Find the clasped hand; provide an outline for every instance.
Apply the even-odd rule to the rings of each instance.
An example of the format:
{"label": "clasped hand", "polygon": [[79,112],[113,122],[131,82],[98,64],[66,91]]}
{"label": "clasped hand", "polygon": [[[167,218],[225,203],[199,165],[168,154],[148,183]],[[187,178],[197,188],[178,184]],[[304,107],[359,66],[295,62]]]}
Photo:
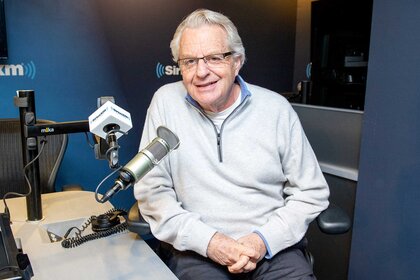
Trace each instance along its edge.
{"label": "clasped hand", "polygon": [[249,234],[237,240],[235,240],[221,233],[217,232],[212,238],[208,246],[207,253],[208,257],[219,264],[227,266],[229,271],[232,273],[245,273],[254,270],[257,264],[266,254],[266,248],[264,243],[257,233],[253,233]]}

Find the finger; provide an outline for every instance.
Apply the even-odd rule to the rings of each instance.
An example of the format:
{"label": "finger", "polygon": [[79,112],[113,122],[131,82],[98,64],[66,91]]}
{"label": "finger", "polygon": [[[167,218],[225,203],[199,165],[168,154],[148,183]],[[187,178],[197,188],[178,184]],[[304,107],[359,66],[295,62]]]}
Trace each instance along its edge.
{"label": "finger", "polygon": [[238,261],[235,263],[229,266],[229,270],[232,271],[238,271],[242,269],[249,261],[249,257],[244,255],[241,255]]}
{"label": "finger", "polygon": [[230,273],[235,274],[241,273],[244,271],[241,267],[240,269],[235,269],[231,267],[233,266],[228,266],[228,269]]}
{"label": "finger", "polygon": [[257,253],[254,257],[250,257],[250,260],[256,263],[260,260],[262,259],[262,257],[260,253]]}
{"label": "finger", "polygon": [[244,272],[248,272],[253,271],[256,267],[256,262],[250,261],[242,268]]}
{"label": "finger", "polygon": [[251,261],[249,261],[245,266],[240,269],[233,269],[230,265],[228,268],[230,272],[235,274],[242,273],[247,273],[252,271],[256,269],[257,264],[255,262]]}
{"label": "finger", "polygon": [[256,260],[260,258],[260,256],[259,252],[254,249],[255,248],[249,247],[245,247],[244,245],[244,250],[242,251],[242,255],[243,254],[249,257],[249,258],[254,259]]}
{"label": "finger", "polygon": [[243,272],[243,269],[237,270],[233,270],[229,265],[228,269],[230,273],[234,274],[238,274]]}

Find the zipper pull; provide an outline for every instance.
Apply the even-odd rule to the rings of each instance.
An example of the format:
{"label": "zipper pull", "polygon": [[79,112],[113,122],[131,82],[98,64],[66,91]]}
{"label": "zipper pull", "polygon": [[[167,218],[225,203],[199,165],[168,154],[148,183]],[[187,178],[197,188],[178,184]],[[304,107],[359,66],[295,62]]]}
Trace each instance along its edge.
{"label": "zipper pull", "polygon": [[220,146],[221,142],[221,136],[219,131],[217,134],[217,146],[218,150],[219,162],[223,162],[222,158],[221,145]]}

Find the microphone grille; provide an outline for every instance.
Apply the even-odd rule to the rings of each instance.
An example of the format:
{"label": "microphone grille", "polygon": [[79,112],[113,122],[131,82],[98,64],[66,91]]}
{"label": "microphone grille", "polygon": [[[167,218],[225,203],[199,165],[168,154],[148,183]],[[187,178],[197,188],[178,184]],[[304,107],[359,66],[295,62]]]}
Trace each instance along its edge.
{"label": "microphone grille", "polygon": [[180,142],[178,138],[172,131],[167,128],[163,126],[159,126],[157,129],[157,133],[158,137],[162,138],[169,146],[171,150],[177,149],[180,143]]}
{"label": "microphone grille", "polygon": [[156,138],[155,137],[155,141],[153,141],[147,148],[148,151],[153,155],[154,159],[158,162],[164,158],[168,153],[169,152],[167,147],[162,143],[160,141],[156,141],[158,139]]}

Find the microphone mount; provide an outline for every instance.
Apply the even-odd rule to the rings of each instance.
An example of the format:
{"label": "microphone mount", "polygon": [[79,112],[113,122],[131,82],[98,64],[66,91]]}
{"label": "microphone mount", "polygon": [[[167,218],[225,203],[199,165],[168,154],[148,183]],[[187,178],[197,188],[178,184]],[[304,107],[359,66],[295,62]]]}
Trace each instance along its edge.
{"label": "microphone mount", "polygon": [[110,124],[104,127],[104,131],[106,132],[106,144],[107,142],[109,148],[106,152],[106,157],[109,163],[110,168],[113,169],[118,167],[118,150],[120,146],[118,144],[117,137],[115,133],[115,132],[120,131],[120,126],[116,124]]}

